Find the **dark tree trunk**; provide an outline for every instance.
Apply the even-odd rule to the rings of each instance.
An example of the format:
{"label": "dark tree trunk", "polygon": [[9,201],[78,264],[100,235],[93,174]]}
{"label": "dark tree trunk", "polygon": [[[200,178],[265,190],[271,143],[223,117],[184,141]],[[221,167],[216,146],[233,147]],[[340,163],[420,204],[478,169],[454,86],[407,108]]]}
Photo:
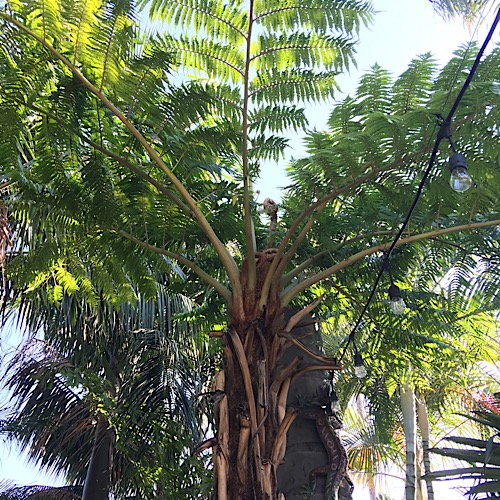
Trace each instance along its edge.
{"label": "dark tree trunk", "polygon": [[[314,420],[299,417],[293,423],[287,434],[287,446],[283,464],[278,468],[278,483],[279,489],[285,496],[286,500],[304,500],[304,491],[309,485],[309,476],[311,471],[328,463],[328,455],[318,434]],[[298,405],[302,401],[317,401],[323,397],[321,390],[326,375],[324,371],[314,371],[305,374],[290,385],[287,405]],[[312,317],[308,315],[292,330],[292,335],[303,343],[315,353],[322,354],[322,340],[321,335]],[[280,357],[279,366],[287,366],[296,356],[303,356],[302,366],[313,364],[314,360],[300,351],[298,347],[292,346]],[[316,500],[323,500],[325,496],[325,476],[317,478],[314,494],[310,498]],[[292,311],[288,310],[286,315],[291,317]]]}
{"label": "dark tree trunk", "polygon": [[109,423],[105,417],[100,414],[98,418],[93,448],[85,482],[82,500],[108,500],[109,496],[110,481],[111,457],[115,439],[115,435],[113,430],[109,428]]}
{"label": "dark tree trunk", "polygon": [[[316,476],[314,488],[310,487],[311,472],[322,468],[330,462],[331,458],[319,433],[317,425],[313,419],[302,417],[300,412],[287,433],[287,446],[283,464],[278,469],[278,488],[285,496],[286,500],[303,500],[307,490],[309,500],[325,500],[327,493],[327,475],[323,474]],[[295,380],[291,385],[288,396],[288,405],[313,404],[320,406],[328,404],[329,388],[325,386],[326,371],[312,371]],[[323,351],[322,335],[317,323],[309,314],[292,331],[293,336],[304,343],[313,352],[321,355]],[[279,364],[285,366],[295,357],[302,354],[303,359],[298,369],[315,363],[314,359],[300,352],[299,347],[292,346],[280,357]],[[338,493],[339,500],[348,500],[352,498],[352,484],[347,476],[340,481]],[[291,316],[292,311],[288,310],[285,315]]]}

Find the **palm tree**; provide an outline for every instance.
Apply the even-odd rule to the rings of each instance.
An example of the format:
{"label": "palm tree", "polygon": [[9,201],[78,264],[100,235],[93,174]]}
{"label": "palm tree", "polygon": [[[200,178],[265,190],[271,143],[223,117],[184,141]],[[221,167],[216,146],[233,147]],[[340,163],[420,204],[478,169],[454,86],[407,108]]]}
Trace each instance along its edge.
{"label": "palm tree", "polygon": [[460,467],[428,474],[429,478],[438,479],[465,479],[477,481],[477,484],[470,488],[466,493],[469,497],[478,498],[498,498],[500,493],[500,445],[495,439],[500,429],[500,417],[499,398],[497,392],[496,397],[485,397],[479,403],[479,409],[475,411],[473,415],[468,415],[469,419],[479,424],[487,430],[487,439],[481,439],[459,436],[445,438],[449,441],[468,448],[435,448],[429,451],[435,453],[470,463],[468,467]]}
{"label": "palm tree", "polygon": [[[306,321],[353,325],[381,261],[378,256],[388,248],[407,208],[407,197],[429,153],[436,133],[435,113],[444,113],[450,96],[458,92],[462,63],[471,52],[459,54],[433,87],[430,81],[434,66],[427,55],[419,59],[393,89],[384,74],[369,75],[358,97],[338,105],[332,119],[333,134],[314,133],[308,140],[318,154],[293,165],[290,174],[292,184],[282,206],[266,200],[267,224],[254,201],[252,183],[265,159],[279,157],[287,144],[281,132],[306,125],[297,101],[318,101],[333,94],[336,74],[352,61],[355,34],[360,25],[371,20],[372,5],[356,0],[225,4],[221,2],[153,0],[150,13],[168,26],[167,32],[149,38],[138,33],[133,2],[119,0],[97,7],[87,2],[28,2],[0,15],[3,24],[0,66],[3,71],[0,120],[10,128],[0,144],[0,164],[10,176],[14,196],[7,203],[24,233],[7,273],[14,286],[28,295],[40,289],[56,304],[64,294],[96,301],[96,289],[112,304],[133,299],[134,286],[152,297],[156,269],[169,273],[179,264],[187,275],[179,285],[213,316],[211,337],[220,341],[224,368],[217,375],[217,432],[213,463],[217,498],[278,498],[277,469],[286,470],[285,437],[295,420],[298,431],[307,424],[303,414],[317,409],[316,437],[329,430],[321,397],[300,399],[288,395],[292,383],[311,371],[339,370],[338,361],[308,347],[296,338]],[[411,221],[408,234],[398,242],[398,258],[392,273],[401,277],[405,268],[441,275],[459,262],[464,248],[492,259],[497,257],[493,228],[498,224],[496,154],[497,93],[492,85],[498,72],[498,50],[482,65],[477,84],[456,116],[457,145],[483,165],[480,171],[473,160],[470,167],[481,187],[457,198],[437,173]],[[416,307],[404,331],[405,357],[426,355],[420,366],[431,364],[429,348],[458,317],[454,309],[421,315]],[[386,361],[398,364],[393,353],[404,341],[396,335],[404,319],[395,322],[378,313],[376,325],[377,338],[370,344],[367,323],[357,339],[362,354],[378,352],[380,344],[393,347]],[[280,362],[292,346],[311,358],[307,366],[295,355],[285,364]],[[341,447],[325,444],[320,452],[344,463]],[[326,483],[339,487],[344,470],[339,474],[328,473]],[[195,75],[196,83],[175,87],[186,73]],[[298,483],[308,486],[310,471],[305,468]],[[430,333],[426,337],[417,326],[422,322]],[[325,495],[318,480],[315,495]],[[318,316],[306,320],[315,307]],[[171,76],[173,69],[181,70],[176,79]],[[423,266],[421,255],[430,256]]]}
{"label": "palm tree", "polygon": [[[203,439],[204,430],[199,427],[200,393],[207,382],[205,365],[211,361],[203,343],[190,328],[175,319],[175,315],[189,312],[189,301],[180,297],[170,297],[160,288],[156,302],[139,299],[136,303],[124,304],[118,311],[101,301],[96,311],[66,296],[59,305],[26,303],[20,308],[31,334],[24,347],[19,351],[6,368],[3,382],[14,396],[2,428],[9,437],[17,439],[29,452],[30,459],[44,467],[63,472],[72,484],[83,485],[82,499],[108,499],[111,491],[123,497],[153,498],[173,495],[192,498],[203,489],[202,471],[189,456],[189,450]],[[44,341],[32,339],[41,326],[44,332]]]}
{"label": "palm tree", "polygon": [[16,486],[4,481],[0,482],[0,500],[27,500],[31,499],[48,500],[81,500],[81,488],[75,487],[61,487],[57,488],[41,486]]}

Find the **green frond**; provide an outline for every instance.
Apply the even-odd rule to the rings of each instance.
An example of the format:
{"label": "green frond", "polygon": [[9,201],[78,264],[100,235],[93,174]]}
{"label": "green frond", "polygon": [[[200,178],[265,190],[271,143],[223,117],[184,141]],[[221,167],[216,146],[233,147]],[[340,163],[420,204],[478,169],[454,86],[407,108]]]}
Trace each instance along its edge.
{"label": "green frond", "polygon": [[377,141],[380,149],[383,149],[396,159],[400,158],[406,154],[408,150],[408,142],[411,141],[411,137],[407,132],[403,118],[398,116],[385,114],[380,112],[374,111],[368,115],[365,121],[364,133]]}
{"label": "green frond", "polygon": [[314,0],[305,4],[299,1],[278,0],[271,5],[264,0],[259,0],[254,2],[254,11],[257,19],[264,27],[270,31],[286,30],[299,25],[307,29],[314,29],[322,32],[341,31],[351,35],[358,33],[361,26],[369,24],[375,11],[371,3],[355,0]]}
{"label": "green frond", "polygon": [[40,35],[43,39],[53,43],[58,42],[62,32],[61,11],[61,3],[56,0],[42,0],[38,2],[24,2],[17,0],[12,1],[14,2],[9,2],[9,8],[15,12],[20,14],[21,19],[29,25],[33,31]]}
{"label": "green frond", "polygon": [[87,61],[94,56],[91,49],[92,45],[93,26],[98,22],[97,16],[101,9],[103,3],[99,0],[64,0],[61,2],[61,13],[63,18],[64,28],[64,51],[69,57],[72,63]]}
{"label": "green frond", "polygon": [[164,39],[165,46],[176,54],[177,58],[177,63],[182,67],[188,68],[216,81],[238,83],[242,83],[244,68],[243,55],[238,51],[229,45],[220,43],[208,38],[192,38],[185,36],[175,37],[166,35]]}
{"label": "green frond", "polygon": [[357,90],[357,97],[362,106],[365,113],[371,113],[375,112],[388,113],[391,107],[391,96],[390,92],[392,81],[390,73],[382,68],[377,64],[371,67],[370,71],[361,77]]}
{"label": "green frond", "polygon": [[361,130],[362,126],[360,122],[362,115],[362,105],[353,98],[349,96],[341,102],[336,104],[329,117],[328,121],[328,125],[333,134],[347,134]]}
{"label": "green frond", "polygon": [[177,26],[190,27],[195,33],[201,33],[210,38],[219,38],[228,43],[240,45],[246,37],[246,26],[248,22],[247,14],[242,8],[242,2],[238,1],[228,4],[221,0],[155,0],[151,1],[145,0],[140,0],[137,5],[141,8],[149,7],[149,14],[152,19],[158,18],[170,24]]}
{"label": "green frond", "polygon": [[263,103],[272,104],[280,102],[290,103],[294,102],[315,102],[333,97],[334,92],[337,88],[336,78],[337,72],[322,72],[316,73],[306,69],[288,69],[280,71],[274,70],[258,76],[251,82],[250,89],[250,96],[259,104]]}
{"label": "green frond", "polygon": [[26,500],[34,496],[38,496],[40,498],[63,498],[66,500],[80,500],[83,493],[83,486],[71,486],[55,487],[38,485],[28,486],[17,486],[7,482],[3,481],[0,484],[0,500]]}
{"label": "green frond", "polygon": [[328,70],[333,69],[339,71],[349,68],[349,64],[353,61],[354,51],[353,47],[354,42],[344,37],[323,36],[316,33],[306,33],[302,31],[291,33],[267,33],[260,36],[253,47],[251,59],[255,64],[255,69],[260,72],[275,69],[282,70],[294,66],[304,68],[323,68]]}
{"label": "green frond", "polygon": [[446,92],[448,99],[448,104],[450,107],[458,92],[466,78],[476,56],[478,51],[478,45],[475,41],[468,45],[461,45],[458,49],[453,52],[454,57],[446,64],[435,80],[432,90]]}
{"label": "green frond", "polygon": [[172,55],[162,46],[154,40],[145,40],[136,47],[140,53],[132,56],[130,60],[126,61],[120,78],[120,85],[114,88],[118,102],[126,110],[128,118],[144,120],[148,117],[153,122],[157,118],[152,111],[157,107],[158,103],[165,94],[165,83],[168,79]]}
{"label": "green frond", "polygon": [[304,113],[304,109],[291,106],[275,106],[273,107],[265,106],[252,112],[249,118],[249,124],[250,130],[263,133],[267,130],[272,132],[276,132],[290,129],[296,131],[306,126],[307,122]]}
{"label": "green frond", "polygon": [[265,159],[270,159],[277,161],[283,157],[284,151],[288,144],[289,139],[280,136],[262,135],[258,135],[252,142],[252,146],[249,152],[249,157],[256,160],[260,158]]}
{"label": "green frond", "polygon": [[456,16],[464,18],[468,23],[472,22],[487,5],[493,3],[491,0],[431,0],[431,2],[435,11],[445,18],[449,18]]}
{"label": "green frond", "polygon": [[102,10],[96,15],[96,21],[92,28],[91,40],[92,44],[92,57],[87,63],[92,69],[95,75],[95,85],[101,91],[106,83],[107,88],[112,88],[119,82],[125,61],[129,56],[131,42],[136,35],[137,28],[133,2],[129,0],[108,0],[104,5]]}
{"label": "green frond", "polygon": [[406,113],[419,107],[428,99],[434,73],[436,68],[436,64],[430,53],[419,56],[412,60],[407,70],[401,74],[394,84],[392,90],[392,108],[395,113]]}
{"label": "green frond", "polygon": [[43,323],[45,342],[32,341],[17,354],[3,378],[4,383],[16,393],[16,399],[9,407],[11,413],[3,430],[19,440],[29,451],[31,459],[43,467],[65,471],[69,480],[83,482],[92,447],[96,412],[106,416],[118,437],[113,453],[113,490],[120,494],[140,492],[141,498],[147,498],[152,472],[161,478],[160,492],[173,486],[179,479],[159,465],[175,463],[177,467],[190,467],[198,479],[202,473],[186,456],[186,450],[203,437],[196,422],[200,409],[197,396],[206,382],[206,362],[211,363],[205,340],[179,318],[191,309],[192,303],[185,297],[165,294],[160,284],[155,300],[136,299],[133,303],[124,303],[116,307],[101,300],[95,309],[66,294],[58,305],[48,304],[42,295],[22,309],[26,327],[35,333]]}
{"label": "green frond", "polygon": [[1,174],[5,180],[10,174],[18,166],[21,149],[20,144],[26,132],[24,125],[18,114],[12,107],[4,106],[0,101],[0,127],[4,130],[10,129],[11,134],[0,134],[0,156]]}

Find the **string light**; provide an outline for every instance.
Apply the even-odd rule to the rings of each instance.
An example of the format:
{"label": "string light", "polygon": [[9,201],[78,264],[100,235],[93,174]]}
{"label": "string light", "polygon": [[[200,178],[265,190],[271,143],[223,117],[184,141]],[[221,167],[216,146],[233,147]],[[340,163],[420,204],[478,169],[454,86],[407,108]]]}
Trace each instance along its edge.
{"label": "string light", "polygon": [[391,285],[388,291],[388,293],[390,300],[390,307],[393,314],[398,315],[403,315],[406,309],[406,305],[402,297],[402,294],[400,289],[394,282],[392,274],[389,266],[389,262],[386,263],[386,268],[389,275]]}
{"label": "string light", "polygon": [[326,409],[326,414],[331,416],[341,411],[341,407],[338,396],[335,390],[335,383],[334,378],[336,373],[333,369],[330,373],[330,377],[328,385],[329,390],[328,395],[329,402]]}
{"label": "string light", "polygon": [[458,153],[452,140],[451,135],[451,125],[450,121],[445,119],[438,115],[438,116],[442,121],[438,136],[442,139],[447,139],[453,152],[452,156],[449,159],[449,169],[451,174],[450,183],[451,188],[457,192],[461,193],[467,191],[475,183],[469,174],[465,158],[462,154]]}
{"label": "string light", "polygon": [[354,356],[355,374],[359,379],[365,378],[367,375],[367,371],[364,365],[362,355],[357,351],[356,351]]}
{"label": "string light", "polygon": [[469,174],[464,156],[459,153],[455,152],[449,159],[450,164],[449,168],[451,173],[450,182],[450,187],[457,192],[461,193],[467,191],[473,185],[473,181]]}
{"label": "string light", "polygon": [[464,193],[473,186],[474,182],[471,177],[467,171],[467,164],[465,160],[464,156],[459,153],[454,153],[450,158],[450,173],[451,171],[450,184],[451,188],[458,193]]}
{"label": "string light", "polygon": [[[428,165],[422,176],[416,194],[405,219],[393,241],[389,247],[384,259],[381,270],[378,274],[369,297],[355,325],[348,338],[348,340],[339,359],[340,362],[346,354],[349,344],[353,342],[355,351],[354,359],[356,375],[361,379],[367,375],[362,358],[355,345],[354,341],[356,332],[374,296],[383,273],[385,270],[392,252],[408,224],[423,190],[426,181],[430,174],[439,150],[440,143],[445,137],[449,140],[454,153],[450,158],[450,168],[453,159],[455,166],[452,170],[452,174],[455,169],[460,167],[459,171],[455,173],[455,176],[462,174],[461,182],[459,187],[464,187],[468,182],[468,180],[463,181],[464,173],[464,168],[468,175],[466,163],[462,155],[455,151],[451,138],[450,127],[451,121],[464,95],[472,80],[486,48],[489,43],[500,20],[500,9],[498,9],[496,16],[488,33],[478,53],[466,79],[446,118],[442,120],[441,126],[436,138],[434,146],[430,156]],[[452,188],[454,187],[450,179],[450,184]]]}
{"label": "string light", "polygon": [[341,408],[338,396],[335,390],[333,389],[332,389],[329,396],[330,398],[330,407],[332,412],[334,413],[338,412],[342,409]]}
{"label": "string light", "polygon": [[390,307],[393,314],[398,315],[403,315],[406,309],[406,305],[404,301],[400,290],[398,286],[393,283],[390,286],[388,293],[390,298]]}

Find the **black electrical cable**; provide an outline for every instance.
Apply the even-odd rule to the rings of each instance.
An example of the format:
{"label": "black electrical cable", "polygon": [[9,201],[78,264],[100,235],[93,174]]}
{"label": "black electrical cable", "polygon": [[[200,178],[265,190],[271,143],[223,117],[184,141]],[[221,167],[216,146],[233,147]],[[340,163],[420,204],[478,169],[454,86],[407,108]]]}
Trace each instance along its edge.
{"label": "black electrical cable", "polygon": [[450,122],[457,109],[459,104],[465,93],[475,73],[486,48],[490,41],[496,28],[496,27],[500,20],[500,7],[497,12],[496,16],[482,46],[477,55],[473,65],[466,80],[463,85],[446,119],[446,122]]}
{"label": "black electrical cable", "polygon": [[416,194],[405,219],[401,227],[390,246],[384,257],[381,268],[377,276],[369,297],[357,321],[348,338],[347,344],[344,348],[340,357],[339,362],[343,359],[350,343],[354,343],[355,334],[376,292],[378,285],[387,266],[392,252],[407,226],[419,199],[426,181],[432,170],[442,139],[449,137],[449,129],[451,121],[475,73],[486,48],[491,39],[496,28],[500,20],[500,7],[489,31],[481,47],[469,72],[469,74],[451,108],[446,118],[442,123],[439,131],[426,169],[418,186]]}

